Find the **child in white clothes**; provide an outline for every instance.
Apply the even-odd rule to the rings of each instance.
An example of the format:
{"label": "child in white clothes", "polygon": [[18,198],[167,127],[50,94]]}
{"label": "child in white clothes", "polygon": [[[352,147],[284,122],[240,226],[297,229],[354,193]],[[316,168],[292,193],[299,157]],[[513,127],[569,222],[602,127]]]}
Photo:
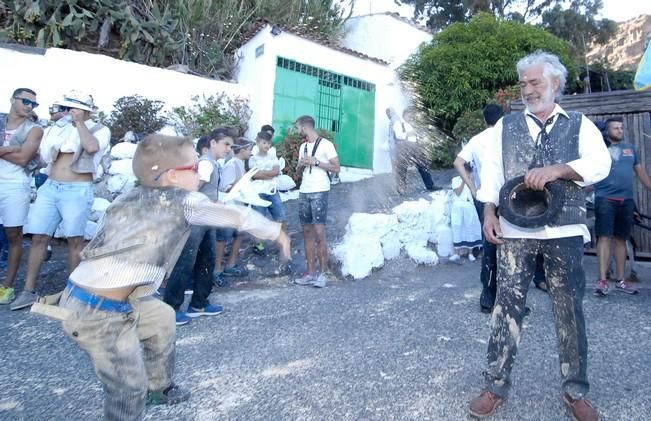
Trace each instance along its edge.
{"label": "child in white clothes", "polygon": [[471,262],[475,260],[472,249],[482,245],[481,226],[474,203],[471,190],[467,184],[458,176],[452,179],[451,221],[451,225],[455,254],[449,258],[452,261],[459,261],[462,255],[466,255]]}

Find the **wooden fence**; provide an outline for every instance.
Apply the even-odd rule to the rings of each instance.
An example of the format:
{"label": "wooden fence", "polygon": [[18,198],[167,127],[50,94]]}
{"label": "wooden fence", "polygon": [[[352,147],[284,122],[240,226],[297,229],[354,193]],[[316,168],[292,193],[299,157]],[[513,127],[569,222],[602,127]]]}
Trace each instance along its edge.
{"label": "wooden fence", "polygon": [[[651,90],[642,92],[630,91],[620,91],[586,94],[564,96],[559,104],[566,110],[580,111],[593,121],[603,121],[612,117],[619,117],[623,119],[625,140],[636,145],[640,162],[651,175],[649,165],[651,158]],[[634,232],[634,238],[637,246],[636,255],[647,258],[651,258],[651,231],[635,227]],[[651,216],[651,191],[646,189],[642,183],[636,177],[636,201],[639,211],[643,214]],[[521,101],[517,101],[510,104],[511,111],[521,111],[524,107]],[[651,220],[643,220],[641,222],[651,226]]]}

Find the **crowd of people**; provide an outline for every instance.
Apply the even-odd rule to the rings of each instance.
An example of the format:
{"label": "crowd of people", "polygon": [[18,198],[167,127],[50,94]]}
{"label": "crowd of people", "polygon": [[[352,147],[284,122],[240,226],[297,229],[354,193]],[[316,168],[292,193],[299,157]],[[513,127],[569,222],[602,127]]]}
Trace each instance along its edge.
{"label": "crowd of people", "polygon": [[[117,420],[142,419],[145,403],[172,404],[187,400],[191,392],[173,383],[175,329],[196,317],[220,315],[224,308],[208,300],[213,287],[226,285],[229,276],[244,276],[247,269],[238,263],[240,246],[245,232],[257,238],[256,249],[265,250],[265,241],[276,241],[282,266],[290,262],[290,239],[285,233],[288,218],[275,181],[285,164],[272,146],[273,127],[264,125],[253,141],[236,135],[230,128],[218,127],[193,142],[185,137],[148,134],[137,146],[132,165],[138,186],[116,198],[107,211],[95,237],[84,248],[83,233],[93,198],[92,185],[100,160],[109,146],[110,130],[92,119],[93,97],[79,92],[70,92],[52,106],[53,123],[44,130],[33,121],[34,110],[38,105],[35,91],[21,87],[12,93],[10,113],[0,118],[4,142],[0,149],[0,213],[7,239],[7,268],[0,301],[15,310],[30,307],[60,319],[67,335],[88,353],[105,390],[105,418]],[[558,336],[562,397],[575,420],[598,420],[598,412],[588,400],[587,339],[582,305],[586,282],[583,267],[583,245],[591,239],[586,216],[586,189],[594,185],[597,242],[600,274],[594,293],[603,298],[611,291],[606,280],[612,245],[614,249],[616,290],[633,295],[638,292],[623,275],[634,212],[634,173],[648,189],[651,182],[632,144],[624,141],[621,118],[606,121],[606,143],[600,130],[581,113],[565,110],[557,103],[568,73],[557,57],[539,50],[516,63],[525,111],[504,115],[500,106],[488,105],[483,109],[487,128],[469,141],[453,163],[459,174],[452,182],[451,221],[455,253],[450,260],[475,259],[475,250],[482,246],[480,309],[492,313],[484,390],[468,404],[471,416],[488,418],[507,400],[531,281],[550,296]],[[303,231],[307,272],[292,281],[298,285],[324,287],[331,276],[326,235],[330,175],[340,172],[339,160],[333,142],[320,136],[312,116],[298,116],[293,127],[302,138],[296,170],[302,174],[297,211]],[[428,191],[435,188],[409,112],[401,117],[389,107],[389,144],[398,192],[404,195],[406,167],[415,164]],[[35,289],[49,240],[60,224],[68,243],[69,280],[63,292],[38,301]],[[16,296],[13,289],[22,255],[23,225],[32,236],[23,291]],[[258,196],[250,203],[223,204],[242,183],[251,183]],[[31,173],[45,164],[49,178],[40,186],[30,211]],[[193,292],[187,309],[181,309],[187,288]],[[537,204],[535,192],[543,191],[546,202]],[[161,299],[153,297],[167,280]],[[516,203],[521,192],[527,192],[526,200]]]}
{"label": "crowd of people", "polygon": [[[141,419],[145,403],[173,404],[189,399],[189,392],[173,383],[175,328],[197,317],[219,315],[224,309],[208,299],[214,286],[225,286],[225,277],[246,275],[246,268],[236,265],[244,232],[257,237],[260,251],[266,239],[277,242],[281,264],[287,269],[290,256],[290,241],[284,230],[288,219],[275,181],[284,164],[271,145],[273,127],[265,125],[253,141],[237,136],[231,128],[219,127],[199,138],[196,145],[188,138],[150,134],[137,145],[132,167],[138,186],[116,198],[106,212],[95,237],[84,247],[84,231],[94,196],[92,184],[102,157],[110,145],[110,129],[90,118],[95,109],[92,96],[74,90],[51,106],[52,120],[45,130],[36,122],[37,92],[21,87],[12,93],[10,113],[0,116],[3,144],[0,148],[0,214],[7,239],[8,256],[4,282],[0,290],[0,302],[15,310],[29,308],[61,320],[66,333],[88,353],[106,392],[104,410],[107,419],[124,420]],[[296,132],[304,138],[297,170],[303,173],[299,196],[299,218],[303,226],[307,272],[294,280],[295,284],[324,287],[331,276],[325,231],[331,175],[339,171],[339,160],[332,142],[318,135],[312,116],[300,116],[294,124]],[[46,257],[48,242],[60,225],[67,241],[69,278],[66,288],[58,294],[39,298],[35,292],[41,264]],[[251,203],[223,203],[219,200],[235,189],[241,180],[250,181],[259,197]],[[23,291],[16,295],[13,287],[21,260],[23,245],[23,229],[32,236]],[[48,177],[40,186],[30,210],[32,174],[44,166]],[[181,309],[187,288],[193,292],[187,309]],[[228,242],[232,244],[229,256],[224,256]]]}

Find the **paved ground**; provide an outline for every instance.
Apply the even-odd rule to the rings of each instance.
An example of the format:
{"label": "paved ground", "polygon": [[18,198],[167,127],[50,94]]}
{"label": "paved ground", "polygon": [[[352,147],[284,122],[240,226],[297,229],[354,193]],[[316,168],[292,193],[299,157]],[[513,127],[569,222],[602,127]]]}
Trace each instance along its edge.
{"label": "paved ground", "polygon": [[[481,387],[489,317],[478,312],[479,263],[419,267],[401,257],[362,281],[338,280],[323,290],[289,285],[288,278],[263,276],[274,265],[246,255],[248,263],[263,272],[215,292],[212,300],[223,304],[228,311],[214,318],[203,318],[177,330],[176,381],[192,390],[192,400],[175,407],[151,407],[145,415],[148,420],[414,419],[465,420],[467,403]],[[64,336],[58,323],[26,312],[11,312],[3,305],[0,316],[4,334],[0,338],[3,371],[0,377],[0,420],[84,420],[101,418],[101,389],[86,355]],[[584,300],[590,346],[589,373],[592,385],[591,395],[606,420],[651,420],[650,345],[651,264],[643,264],[639,296],[614,294],[603,300],[588,294]],[[533,288],[527,301],[533,312],[525,321],[525,331],[513,376],[515,384],[510,400],[494,420],[569,420],[560,400],[559,375],[555,336],[548,296]],[[380,178],[336,186],[331,197],[331,239],[340,236],[349,214],[355,210],[383,210],[404,199],[387,194],[388,178]],[[43,291],[56,290],[64,283],[64,248],[58,245],[53,260],[45,265]],[[596,279],[596,258],[586,256],[585,263],[588,280]],[[301,243],[296,241],[296,271],[301,271]],[[290,232],[298,233],[298,225],[290,224]],[[420,185],[413,183],[413,196]],[[290,214],[296,210],[290,203]]]}

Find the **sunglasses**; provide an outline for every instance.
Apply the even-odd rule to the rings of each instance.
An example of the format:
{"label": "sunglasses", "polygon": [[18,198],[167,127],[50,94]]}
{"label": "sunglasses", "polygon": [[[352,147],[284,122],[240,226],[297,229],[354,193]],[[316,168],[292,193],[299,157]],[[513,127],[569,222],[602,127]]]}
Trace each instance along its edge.
{"label": "sunglasses", "polygon": [[39,106],[39,103],[35,101],[33,101],[27,98],[14,97],[14,99],[21,100],[23,105],[26,106],[31,106],[33,110]]}
{"label": "sunglasses", "polygon": [[162,175],[171,170],[180,171],[192,171],[196,173],[198,172],[198,165],[199,163],[200,162],[196,161],[192,164],[183,166],[179,166],[167,169],[162,172],[157,176],[154,179],[154,181],[158,181]]}

